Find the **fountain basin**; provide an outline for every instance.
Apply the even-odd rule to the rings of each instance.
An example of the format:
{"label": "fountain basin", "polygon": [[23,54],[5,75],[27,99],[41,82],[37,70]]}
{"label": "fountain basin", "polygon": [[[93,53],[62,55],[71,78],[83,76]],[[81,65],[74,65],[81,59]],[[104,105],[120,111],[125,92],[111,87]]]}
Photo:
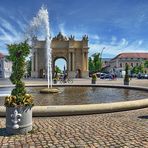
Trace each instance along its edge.
{"label": "fountain basin", "polygon": [[[80,105],[71,105],[53,106],[34,106],[32,110],[33,110],[33,116],[36,117],[46,117],[55,116],[72,115],[81,115],[92,114],[107,113],[123,111],[126,111],[131,110],[144,108],[148,107],[148,98],[146,99],[133,101],[123,102],[108,103],[98,104]],[[2,106],[0,106],[0,116],[3,117],[5,116],[6,108]]]}
{"label": "fountain basin", "polygon": [[40,93],[50,93],[48,94],[53,93],[58,93],[59,91],[59,89],[55,88],[45,88],[41,90],[40,89]]}
{"label": "fountain basin", "polygon": [[[105,113],[121,111],[125,111],[130,110],[143,108],[148,107],[148,96],[146,96],[146,97],[140,100],[123,101],[117,102],[101,103],[91,104],[69,105],[56,105],[38,106],[34,106],[33,109],[33,116],[52,116],[69,115],[73,115],[88,114],[101,113]],[[125,86],[121,86],[99,85],[88,85],[82,86],[81,84],[81,87],[87,87],[98,88],[102,87],[109,88],[115,88],[120,89],[118,88],[123,88],[126,90],[138,90],[139,92],[139,93],[143,91],[148,95],[147,90],[148,92],[148,88],[140,87]],[[5,116],[5,107],[1,106],[0,107],[0,116]],[[77,86],[70,86],[73,87],[80,87],[80,85],[75,85]],[[55,87],[61,87],[59,86],[55,85],[57,86]],[[29,88],[31,86],[30,84]],[[68,85],[64,86],[67,87],[67,86]],[[107,91],[106,93],[108,93]],[[35,88],[35,85],[34,86]],[[37,85],[36,86],[37,88]]]}

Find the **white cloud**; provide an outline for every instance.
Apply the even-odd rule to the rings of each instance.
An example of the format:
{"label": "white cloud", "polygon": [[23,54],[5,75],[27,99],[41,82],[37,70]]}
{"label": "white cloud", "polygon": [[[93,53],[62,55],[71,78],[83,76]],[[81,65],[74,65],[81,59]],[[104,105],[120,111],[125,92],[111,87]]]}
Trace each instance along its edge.
{"label": "white cloud", "polygon": [[62,24],[58,24],[60,25],[58,26],[61,33],[65,36],[66,34],[65,27],[65,23],[60,23]]}
{"label": "white cloud", "polygon": [[0,41],[3,42],[3,41],[6,42],[12,42],[13,39],[11,35],[10,35],[2,28],[0,28],[0,33],[3,35],[0,35]]}
{"label": "white cloud", "polygon": [[[19,42],[25,39],[23,37],[24,35],[22,31],[21,32],[17,32],[19,31],[15,28],[14,27],[12,24],[3,18],[0,17],[0,23],[1,21],[0,28],[0,51],[1,49],[0,53],[1,52],[5,54],[9,54],[8,53],[6,45],[9,44],[11,44],[15,42]],[[22,23],[20,22],[21,21],[17,22],[17,18],[15,21],[20,25],[22,25]]]}
{"label": "white cloud", "polygon": [[18,34],[14,27],[7,21],[4,19],[0,17],[0,20],[1,24],[0,25],[7,30],[12,34],[15,36],[19,35]]}
{"label": "white cloud", "polygon": [[89,56],[90,56],[96,52],[101,52],[104,47],[105,47],[104,51],[103,52],[103,56],[106,57],[110,57],[112,58],[121,53],[126,52],[148,52],[148,45],[146,45],[142,47],[139,48],[139,44],[142,45],[142,40],[138,41],[137,40],[132,42],[130,42],[126,39],[125,38],[121,39],[118,43],[114,44],[109,43],[111,44],[105,42],[99,43],[95,42],[97,43],[90,43],[89,45],[90,49],[89,52]]}
{"label": "white cloud", "polygon": [[[1,24],[0,25],[0,33],[1,33],[0,37],[0,41],[3,42],[3,41],[8,43],[12,43],[18,41],[20,41],[22,38],[22,32],[18,32],[13,26],[14,25],[12,25],[6,20],[0,17]],[[21,26],[21,23],[20,24]]]}
{"label": "white cloud", "polygon": [[89,35],[88,35],[90,39],[97,40],[98,40],[99,42],[100,38],[98,35],[94,34],[91,34]]}
{"label": "white cloud", "polygon": [[117,39],[115,36],[112,36],[111,43],[111,45],[114,45],[116,43]]}
{"label": "white cloud", "polygon": [[121,48],[124,47],[128,45],[128,41],[124,38],[122,38],[119,44],[121,45],[119,45]]}
{"label": "white cloud", "polygon": [[138,43],[139,46],[143,44],[143,40],[139,40]]}

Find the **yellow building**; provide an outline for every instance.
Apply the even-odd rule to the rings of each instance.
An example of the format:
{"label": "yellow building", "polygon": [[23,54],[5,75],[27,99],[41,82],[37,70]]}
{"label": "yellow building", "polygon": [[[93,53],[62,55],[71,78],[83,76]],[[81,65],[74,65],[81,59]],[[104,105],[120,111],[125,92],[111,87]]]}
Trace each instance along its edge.
{"label": "yellow building", "polygon": [[[82,40],[75,40],[74,36],[71,36],[68,38],[60,33],[55,37],[53,38],[51,42],[52,56],[52,68],[54,71],[55,67],[55,61],[59,58],[64,58],[67,64],[66,70],[68,74],[68,76],[73,78],[77,76],[77,77],[81,78],[85,78],[88,77],[89,72],[88,71],[88,48],[89,50],[88,43],[88,36],[84,35],[82,38]],[[32,69],[31,76],[34,77],[43,77],[47,75],[47,64],[46,46],[46,42],[37,40],[37,38],[34,38],[32,44]]]}
{"label": "yellow building", "polygon": [[148,53],[122,53],[118,55],[109,62],[108,71],[112,73],[116,73],[117,75],[117,76],[121,77],[122,75],[122,71],[126,70],[125,69],[126,62],[130,67],[131,69],[136,66],[138,66],[142,64],[145,60],[148,60]]}

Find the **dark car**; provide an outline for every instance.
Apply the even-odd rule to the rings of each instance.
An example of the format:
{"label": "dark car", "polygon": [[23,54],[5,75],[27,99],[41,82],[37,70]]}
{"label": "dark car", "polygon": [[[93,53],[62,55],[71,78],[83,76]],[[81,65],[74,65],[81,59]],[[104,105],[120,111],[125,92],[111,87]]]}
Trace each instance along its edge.
{"label": "dark car", "polygon": [[137,78],[140,79],[148,79],[148,74],[138,74]]}

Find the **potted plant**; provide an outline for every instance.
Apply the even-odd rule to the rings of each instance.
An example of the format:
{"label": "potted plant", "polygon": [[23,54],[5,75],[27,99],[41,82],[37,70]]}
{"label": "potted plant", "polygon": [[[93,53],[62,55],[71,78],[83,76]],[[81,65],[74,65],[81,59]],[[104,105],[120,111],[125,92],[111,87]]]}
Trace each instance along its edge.
{"label": "potted plant", "polygon": [[9,52],[8,60],[12,61],[12,73],[10,77],[11,82],[15,85],[15,88],[11,91],[11,95],[6,97],[5,99],[6,113],[6,129],[7,133],[12,134],[17,134],[26,133],[32,130],[32,114],[33,98],[31,95],[26,93],[25,86],[23,82],[22,81],[25,71],[25,59],[29,54],[29,48],[30,48],[26,41],[18,44],[15,44],[7,45]]}
{"label": "potted plant", "polygon": [[57,84],[57,80],[59,80],[55,77],[54,79],[53,77],[53,83],[56,84]]}
{"label": "potted plant", "polygon": [[129,69],[129,66],[126,62],[125,69],[125,74],[124,81],[124,85],[129,85],[129,77],[128,73]]}
{"label": "potted plant", "polygon": [[97,77],[96,74],[93,74],[92,77],[92,84],[96,84]]}

